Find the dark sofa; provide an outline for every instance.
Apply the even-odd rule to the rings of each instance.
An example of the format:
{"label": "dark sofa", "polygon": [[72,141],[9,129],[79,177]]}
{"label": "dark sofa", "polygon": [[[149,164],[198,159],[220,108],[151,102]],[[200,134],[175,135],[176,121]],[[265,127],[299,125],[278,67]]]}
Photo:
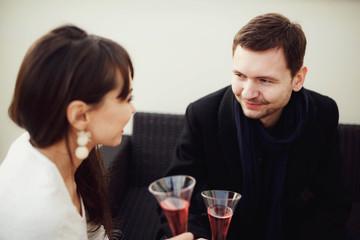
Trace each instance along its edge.
{"label": "dark sofa", "polygon": [[[108,147],[103,147],[103,153],[105,164],[109,173],[109,189],[113,216],[117,223],[116,228],[122,230],[125,239],[130,240],[150,240],[155,239],[156,233],[160,225],[157,211],[158,207],[157,203],[153,196],[148,192],[148,186],[151,182],[164,176],[164,174],[171,160],[174,147],[183,127],[184,121],[184,115],[149,113],[139,112],[134,115],[133,124],[133,132],[131,136],[127,135],[123,136],[122,144],[116,148]],[[340,143],[344,164],[343,168],[346,185],[353,198],[353,209],[347,225],[348,230],[356,237],[360,240],[360,125],[340,124],[339,127]],[[115,238],[120,238],[118,234]]]}

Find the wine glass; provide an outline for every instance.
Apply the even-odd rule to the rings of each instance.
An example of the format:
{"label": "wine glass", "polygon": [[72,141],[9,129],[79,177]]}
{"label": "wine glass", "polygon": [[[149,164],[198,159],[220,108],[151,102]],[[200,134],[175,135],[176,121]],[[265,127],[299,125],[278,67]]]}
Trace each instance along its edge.
{"label": "wine glass", "polygon": [[241,197],[239,193],[223,190],[208,190],[201,193],[204,200],[206,206],[210,224],[212,235],[212,240],[225,240],[232,217],[237,204]]}
{"label": "wine glass", "polygon": [[165,177],[155,181],[149,185],[149,190],[153,195],[156,199],[164,212],[171,229],[173,236],[175,236],[185,232],[187,232],[188,213],[192,192],[196,182],[195,178],[190,176],[182,175],[173,176]]}

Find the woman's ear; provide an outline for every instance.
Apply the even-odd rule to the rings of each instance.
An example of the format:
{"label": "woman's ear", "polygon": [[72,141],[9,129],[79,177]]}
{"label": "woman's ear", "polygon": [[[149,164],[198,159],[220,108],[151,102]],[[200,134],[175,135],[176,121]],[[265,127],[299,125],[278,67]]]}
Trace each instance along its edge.
{"label": "woman's ear", "polygon": [[74,100],[68,105],[67,110],[67,118],[69,122],[70,125],[79,131],[84,130],[87,126],[89,122],[89,114],[88,114],[90,107],[85,102],[78,100]]}
{"label": "woman's ear", "polygon": [[293,91],[298,92],[303,87],[304,81],[307,73],[307,69],[304,65],[298,72],[294,78],[293,83]]}

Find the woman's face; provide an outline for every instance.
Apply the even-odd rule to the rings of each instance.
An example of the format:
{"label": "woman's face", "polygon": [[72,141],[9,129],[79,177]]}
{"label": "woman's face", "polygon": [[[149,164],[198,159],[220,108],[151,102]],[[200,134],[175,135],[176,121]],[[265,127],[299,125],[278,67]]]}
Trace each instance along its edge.
{"label": "woman's face", "polygon": [[129,94],[125,100],[118,98],[119,95],[122,90],[123,86],[123,79],[120,73],[118,73],[118,83],[119,83],[117,88],[108,92],[103,98],[102,102],[92,110],[89,113],[89,123],[86,130],[91,132],[91,145],[95,145],[102,144],[106,146],[118,146],[121,142],[124,127],[129,121],[131,117],[136,111],[136,110],[132,102],[132,80],[130,76],[130,89]]}

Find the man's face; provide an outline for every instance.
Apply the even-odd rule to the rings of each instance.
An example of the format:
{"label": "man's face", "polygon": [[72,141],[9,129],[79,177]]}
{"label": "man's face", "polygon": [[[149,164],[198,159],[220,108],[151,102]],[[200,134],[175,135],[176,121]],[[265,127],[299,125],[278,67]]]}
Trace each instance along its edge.
{"label": "man's face", "polygon": [[297,91],[301,89],[303,81],[299,83],[299,76],[291,77],[291,73],[287,66],[283,50],[284,49],[274,48],[263,51],[254,51],[238,46],[235,51],[233,59],[233,66],[232,89],[234,94],[241,106],[246,117],[253,119],[259,119],[266,129],[274,126],[280,117],[282,110],[288,103],[293,90]]}

